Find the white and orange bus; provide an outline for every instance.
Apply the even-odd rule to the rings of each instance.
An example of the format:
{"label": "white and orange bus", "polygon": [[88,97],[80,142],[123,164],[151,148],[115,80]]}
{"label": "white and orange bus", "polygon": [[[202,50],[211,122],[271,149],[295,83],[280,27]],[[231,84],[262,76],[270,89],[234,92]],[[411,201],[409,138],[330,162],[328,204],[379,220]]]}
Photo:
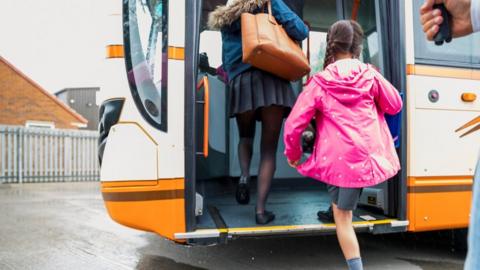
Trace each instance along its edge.
{"label": "white and orange bus", "polygon": [[[277,215],[277,219],[266,227],[255,225],[253,205],[238,205],[234,198],[235,180],[240,174],[236,151],[238,140],[236,125],[227,115],[228,89],[215,69],[221,65],[221,33],[206,29],[207,13],[227,0],[126,0],[112,2],[105,67],[112,76],[106,77],[101,94],[105,97],[100,112],[100,130],[101,190],[109,215],[117,222],[129,227],[152,232],[180,243],[216,243],[239,237],[281,235],[299,235],[335,232],[335,225],[317,221],[316,212],[329,206],[327,193],[322,183],[302,177],[287,165],[281,144],[277,154],[277,169],[268,205]],[[468,226],[472,182],[480,135],[474,134],[461,138],[455,130],[476,116],[480,110],[480,57],[479,36],[475,34],[438,47],[425,40],[419,21],[419,7],[423,1],[372,0],[298,0],[293,8],[311,26],[310,55],[313,70],[318,70],[322,62],[327,28],[336,20],[355,16],[366,32],[361,60],[372,63],[403,93],[405,104],[401,119],[398,150],[403,169],[393,180],[364,190],[361,200],[362,207],[354,213],[355,230],[374,233],[411,232],[464,228]],[[254,152],[252,175],[256,174],[259,152]],[[297,92],[302,90],[300,81],[292,84]]]}

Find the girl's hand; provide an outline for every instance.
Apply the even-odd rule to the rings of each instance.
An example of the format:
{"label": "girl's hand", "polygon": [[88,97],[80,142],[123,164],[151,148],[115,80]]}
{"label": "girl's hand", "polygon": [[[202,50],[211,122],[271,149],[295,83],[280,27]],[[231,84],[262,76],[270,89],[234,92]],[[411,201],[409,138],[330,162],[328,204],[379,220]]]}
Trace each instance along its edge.
{"label": "girl's hand", "polygon": [[289,166],[291,166],[293,168],[297,168],[300,162],[300,160],[293,161],[289,160],[288,161]]}

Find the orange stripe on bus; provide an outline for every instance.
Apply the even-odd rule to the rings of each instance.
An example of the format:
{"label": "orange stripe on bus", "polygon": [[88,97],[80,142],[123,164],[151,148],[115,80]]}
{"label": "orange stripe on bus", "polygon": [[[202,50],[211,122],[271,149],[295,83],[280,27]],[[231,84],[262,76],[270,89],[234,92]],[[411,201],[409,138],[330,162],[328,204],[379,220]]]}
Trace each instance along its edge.
{"label": "orange stripe on bus", "polygon": [[168,49],[168,58],[174,60],[185,60],[185,48],[181,47],[177,47],[169,46]]}
{"label": "orange stripe on bus", "polygon": [[163,190],[167,190],[184,189],[184,178],[180,179],[163,179],[153,180],[127,181],[121,181],[101,182],[102,192],[143,192]]}
{"label": "orange stripe on bus", "polygon": [[474,69],[462,68],[444,67],[436,66],[418,65],[408,64],[406,68],[407,75],[431,76],[436,77],[454,78],[461,79],[465,79],[480,80],[480,70]]}
{"label": "orange stripe on bus", "polygon": [[175,189],[173,190],[163,190],[153,191],[131,192],[103,192],[102,194],[104,201],[117,202],[142,201],[161,200],[184,199],[184,189]]}
{"label": "orange stripe on bus", "polygon": [[106,48],[106,57],[109,58],[124,58],[124,49],[123,45],[108,45]]}
{"label": "orange stripe on bus", "polygon": [[158,184],[158,180],[142,180],[138,181],[113,181],[103,182],[101,183],[102,187],[108,188],[111,187],[123,187],[142,186],[153,186]]}
{"label": "orange stripe on bus", "polygon": [[407,182],[409,187],[418,186],[457,186],[472,185],[473,181],[473,176],[437,176],[435,177],[409,177]]}
{"label": "orange stripe on bus", "polygon": [[424,193],[443,192],[452,192],[471,191],[472,189],[472,185],[446,185],[444,186],[420,186],[408,187],[408,192],[411,193]]}

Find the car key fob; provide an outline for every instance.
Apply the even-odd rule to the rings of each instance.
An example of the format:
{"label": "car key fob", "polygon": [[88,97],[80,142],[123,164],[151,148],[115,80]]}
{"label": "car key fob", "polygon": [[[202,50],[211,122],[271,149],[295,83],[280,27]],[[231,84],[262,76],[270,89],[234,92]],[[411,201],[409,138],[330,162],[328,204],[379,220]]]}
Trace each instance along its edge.
{"label": "car key fob", "polygon": [[452,36],[450,24],[450,14],[447,10],[444,4],[436,4],[432,7],[435,9],[439,9],[441,12],[441,16],[443,17],[443,21],[440,25],[439,27],[439,31],[437,33],[434,37],[434,41],[436,45],[441,46],[439,45],[443,45],[444,42],[449,42],[452,40]]}

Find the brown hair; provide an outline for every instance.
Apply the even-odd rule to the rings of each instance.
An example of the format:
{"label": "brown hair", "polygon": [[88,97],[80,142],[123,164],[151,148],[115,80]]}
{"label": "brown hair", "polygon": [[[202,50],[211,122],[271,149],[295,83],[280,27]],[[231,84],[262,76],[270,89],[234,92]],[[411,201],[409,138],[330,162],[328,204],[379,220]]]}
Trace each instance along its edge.
{"label": "brown hair", "polygon": [[323,68],[325,69],[331,63],[335,62],[335,55],[338,53],[351,53],[354,58],[359,58],[362,49],[363,37],[363,31],[360,25],[356,21],[350,20],[340,20],[333,24],[330,28],[327,34],[327,45],[325,59]]}

